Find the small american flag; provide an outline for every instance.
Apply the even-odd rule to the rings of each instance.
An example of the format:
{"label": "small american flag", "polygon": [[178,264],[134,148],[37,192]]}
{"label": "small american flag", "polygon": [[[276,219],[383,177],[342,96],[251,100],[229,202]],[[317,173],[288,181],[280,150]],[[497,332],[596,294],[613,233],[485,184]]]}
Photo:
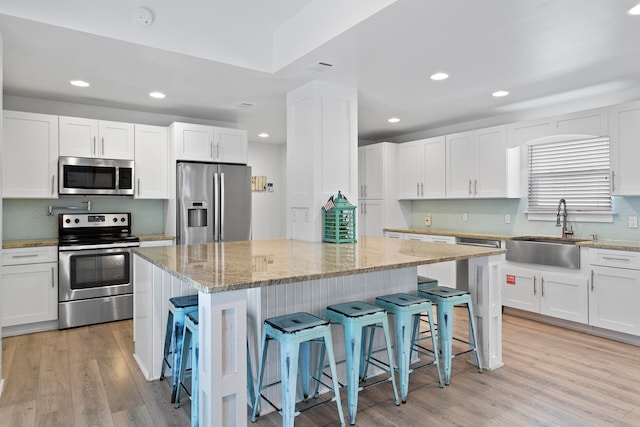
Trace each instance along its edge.
{"label": "small american flag", "polygon": [[324,210],[328,212],[329,210],[333,209],[334,205],[334,196],[332,195],[325,204],[323,208],[324,208]]}

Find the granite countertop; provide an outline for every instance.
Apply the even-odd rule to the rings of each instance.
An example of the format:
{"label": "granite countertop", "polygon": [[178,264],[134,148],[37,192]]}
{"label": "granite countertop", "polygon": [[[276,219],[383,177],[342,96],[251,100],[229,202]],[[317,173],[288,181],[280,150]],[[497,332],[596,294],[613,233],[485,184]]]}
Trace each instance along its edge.
{"label": "granite countertop", "polygon": [[610,249],[623,250],[636,251],[640,251],[640,241],[629,241],[607,240],[588,240],[575,243],[579,246],[587,247],[591,248]]}
{"label": "granite countertop", "polygon": [[413,229],[409,228],[388,228],[383,231],[417,234],[434,235],[461,237],[486,239],[501,240],[509,240],[520,235],[492,233],[480,232],[459,231],[445,230],[425,229],[417,228]]}
{"label": "granite countertop", "polygon": [[[4,240],[2,242],[2,248],[7,249],[26,248],[33,247],[54,246],[58,245],[58,238],[41,238],[39,239]],[[151,234],[149,235],[138,235],[141,241],[173,240],[175,240],[175,236],[159,234]]]}
{"label": "granite countertop", "polygon": [[357,243],[317,243],[295,240],[279,239],[216,243],[199,245],[135,248],[134,252],[178,278],[189,283],[200,291],[207,293],[220,292],[342,276],[440,262],[503,254],[505,250],[499,249],[454,245],[368,237],[359,239]]}

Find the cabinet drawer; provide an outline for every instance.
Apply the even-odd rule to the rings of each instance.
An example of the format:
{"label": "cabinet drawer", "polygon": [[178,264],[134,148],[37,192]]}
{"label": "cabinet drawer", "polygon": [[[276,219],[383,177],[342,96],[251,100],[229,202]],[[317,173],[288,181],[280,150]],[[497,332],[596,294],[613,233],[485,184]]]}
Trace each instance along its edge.
{"label": "cabinet drawer", "polygon": [[640,270],[640,252],[597,249],[591,249],[589,252],[590,264],[595,265]]}
{"label": "cabinet drawer", "polygon": [[31,264],[49,262],[57,262],[58,258],[58,253],[57,246],[47,246],[43,247],[18,248],[14,249],[6,249],[2,251],[2,266],[14,265]]}

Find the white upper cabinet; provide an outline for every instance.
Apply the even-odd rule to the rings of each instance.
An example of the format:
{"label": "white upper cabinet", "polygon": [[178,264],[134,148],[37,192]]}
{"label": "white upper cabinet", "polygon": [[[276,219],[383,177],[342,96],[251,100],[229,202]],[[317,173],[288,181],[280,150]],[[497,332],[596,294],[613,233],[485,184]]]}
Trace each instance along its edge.
{"label": "white upper cabinet", "polygon": [[246,131],[235,129],[183,123],[173,123],[172,128],[177,160],[233,163],[246,164],[248,159],[248,143]]}
{"label": "white upper cabinet", "polygon": [[135,155],[134,140],[134,125],[130,123],[92,120],[91,119],[59,116],[59,133],[60,137],[59,152],[60,156],[133,160]]}
{"label": "white upper cabinet", "polygon": [[384,168],[384,146],[380,144],[366,146],[358,148],[359,195],[359,199],[382,199],[384,196],[384,178],[383,174]]}
{"label": "white upper cabinet", "polygon": [[248,140],[246,131],[237,129],[229,128],[214,127],[214,144],[216,148],[215,152],[216,156],[214,160],[220,162],[229,163],[246,164],[248,161]]}
{"label": "white upper cabinet", "polygon": [[2,197],[7,198],[57,198],[58,158],[58,117],[49,115],[10,111],[4,111],[3,117],[4,123],[4,131],[2,165]]}
{"label": "white upper cabinet", "polygon": [[135,125],[135,175],[136,179],[135,198],[142,199],[169,199],[169,173],[167,127],[140,125]]}
{"label": "white upper cabinet", "polygon": [[520,165],[519,148],[508,149],[506,126],[498,126],[489,128],[454,134],[446,135],[446,198],[492,198],[519,197],[519,189]]}
{"label": "white upper cabinet", "polygon": [[640,195],[640,168],[638,168],[638,160],[640,156],[640,102],[611,107],[610,112],[610,130],[612,185],[612,191],[614,195],[629,196],[635,196]]}
{"label": "white upper cabinet", "polygon": [[445,180],[446,176],[445,169],[446,150],[445,137],[442,136],[400,144],[398,148],[399,164],[399,199],[445,199]]}

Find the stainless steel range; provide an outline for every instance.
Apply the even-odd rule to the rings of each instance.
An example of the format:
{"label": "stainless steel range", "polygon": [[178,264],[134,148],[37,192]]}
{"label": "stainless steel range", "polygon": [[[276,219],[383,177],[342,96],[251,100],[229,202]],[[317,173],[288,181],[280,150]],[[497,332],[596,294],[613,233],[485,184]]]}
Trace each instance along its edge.
{"label": "stainless steel range", "polygon": [[131,234],[131,213],[124,213],[92,214],[59,214],[59,329],[132,318],[133,310],[132,260],[131,247],[139,247],[139,239]]}

